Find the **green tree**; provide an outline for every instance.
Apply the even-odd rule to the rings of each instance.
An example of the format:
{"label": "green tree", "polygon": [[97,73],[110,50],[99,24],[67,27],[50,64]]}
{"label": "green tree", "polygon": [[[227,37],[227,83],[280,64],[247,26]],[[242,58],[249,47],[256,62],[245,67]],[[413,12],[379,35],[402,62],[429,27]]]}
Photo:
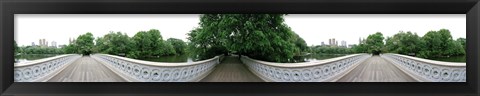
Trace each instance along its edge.
{"label": "green tree", "polygon": [[110,33],[105,35],[105,36],[97,38],[96,41],[96,45],[94,49],[96,51],[103,53],[111,54],[115,55],[126,54],[131,51],[130,50],[133,45],[132,46],[132,42],[130,39],[127,34],[119,32],[113,33],[115,32],[110,32]]}
{"label": "green tree", "polygon": [[72,54],[77,53],[78,48],[76,44],[75,43],[71,43],[73,44],[70,44],[62,48],[64,52],[68,54]]}
{"label": "green tree", "polygon": [[14,55],[17,55],[19,52],[18,53],[19,49],[19,48],[15,40],[14,41]]}
{"label": "green tree", "polygon": [[176,54],[181,55],[179,54],[184,54],[185,52],[185,50],[187,46],[185,42],[183,40],[174,38],[170,38],[166,40],[168,41],[167,42],[171,44],[175,50]]}
{"label": "green tree", "polygon": [[294,33],[296,39],[294,43],[295,43],[295,46],[299,49],[297,53],[309,51],[309,48],[307,44],[304,39],[299,36],[298,34]]}
{"label": "green tree", "polygon": [[294,54],[299,48],[294,45],[297,38],[295,38],[294,32],[284,23],[283,14],[205,14],[200,16],[200,27],[192,31],[188,34],[191,42],[190,49],[195,50],[196,55],[203,56],[209,58],[222,53],[234,53],[242,55],[246,55],[253,58],[267,61],[282,62],[288,62],[292,61]]}
{"label": "green tree", "polygon": [[172,45],[168,43],[165,42],[162,38],[160,31],[155,29],[152,29],[148,31],[141,31],[135,34],[132,38],[132,45],[134,45],[132,48],[133,51],[130,51],[127,55],[127,57],[136,58],[141,58],[146,57],[157,56],[170,55],[175,54],[175,50],[174,50]]}
{"label": "green tree", "polygon": [[163,42],[159,44],[160,47],[158,48],[161,48],[158,53],[163,56],[170,55],[174,55],[176,54],[176,50],[172,44],[171,42],[165,41],[161,41]]}
{"label": "green tree", "polygon": [[455,41],[458,41],[463,47],[465,51],[466,49],[466,38],[459,38]]}
{"label": "green tree", "polygon": [[425,34],[422,38],[422,39],[425,43],[424,42],[425,45],[420,53],[420,57],[426,58],[439,57],[445,57],[457,55],[461,55],[465,54],[465,50],[461,50],[464,49],[464,48],[461,43],[462,42],[457,42],[453,40],[451,34],[449,30],[445,29],[441,29],[438,31],[430,31]]}
{"label": "green tree", "polygon": [[94,44],[93,39],[94,41],[93,33],[92,35],[89,31],[88,33],[81,35],[77,38],[75,43],[77,48],[76,52],[84,55],[88,55],[92,53],[91,49],[93,48]]}
{"label": "green tree", "polygon": [[411,54],[418,54],[422,47],[423,47],[424,43],[421,39],[416,33],[406,32],[400,31],[400,32],[396,34],[392,37],[387,37],[385,47],[386,51],[392,52],[395,53],[410,55]]}
{"label": "green tree", "polygon": [[369,35],[366,40],[366,45],[364,45],[368,48],[368,52],[373,54],[376,55],[380,54],[384,45],[384,41],[383,43],[384,38],[382,33],[378,32],[377,33]]}

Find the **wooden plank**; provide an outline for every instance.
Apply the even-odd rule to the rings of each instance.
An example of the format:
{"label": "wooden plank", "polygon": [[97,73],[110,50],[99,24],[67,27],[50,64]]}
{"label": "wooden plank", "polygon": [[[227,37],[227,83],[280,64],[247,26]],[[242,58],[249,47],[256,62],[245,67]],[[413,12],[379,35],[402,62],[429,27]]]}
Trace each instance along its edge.
{"label": "wooden plank", "polygon": [[252,73],[247,67],[247,66],[240,61],[238,56],[226,56],[224,61],[217,65],[213,72],[211,73],[200,81],[201,82],[264,82],[264,81]]}
{"label": "wooden plank", "polygon": [[94,59],[88,56],[83,56],[68,66],[58,74],[52,78],[48,81],[46,82],[126,82],[125,80],[106,67],[105,66]]}
{"label": "wooden plank", "polygon": [[413,78],[409,76],[405,73],[393,65],[392,64],[392,63],[385,60],[379,56],[372,56],[366,60],[354,69],[349,73],[337,81],[340,82],[417,82]]}

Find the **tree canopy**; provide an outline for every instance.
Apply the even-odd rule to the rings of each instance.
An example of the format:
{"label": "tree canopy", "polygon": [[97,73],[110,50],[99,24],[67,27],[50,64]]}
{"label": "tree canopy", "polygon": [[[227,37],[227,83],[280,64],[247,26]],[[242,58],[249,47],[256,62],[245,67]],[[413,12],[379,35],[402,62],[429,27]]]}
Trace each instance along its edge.
{"label": "tree canopy", "polygon": [[81,35],[76,39],[75,45],[77,46],[77,50],[76,51],[81,54],[88,55],[92,53],[91,49],[95,46],[94,45],[93,39],[94,41],[93,33],[92,35],[89,31],[88,33]]}
{"label": "tree canopy", "polygon": [[19,48],[15,40],[14,41],[14,55],[15,55],[20,52],[18,52],[19,50]]}
{"label": "tree canopy", "polygon": [[111,32],[101,37],[99,37],[95,40],[96,42],[95,48],[93,50],[97,51],[95,52],[103,53],[119,55],[120,54],[126,54],[131,50],[133,46],[133,42],[131,41],[129,36],[127,34],[119,32]]}
{"label": "tree canopy", "polygon": [[369,49],[367,49],[369,53],[376,54],[378,54],[382,52],[382,49],[384,45],[383,39],[384,40],[383,34],[379,32],[377,32],[377,33],[369,35],[366,40],[365,46]]}
{"label": "tree canopy", "polygon": [[278,62],[290,62],[296,52],[300,50],[294,43],[298,40],[303,40],[297,38],[294,32],[284,23],[283,14],[204,14],[200,16],[200,26],[187,34],[191,37],[187,38],[191,41],[190,47],[196,55],[203,56],[209,58],[222,53],[234,53],[242,55],[246,55],[253,58],[262,60]]}
{"label": "tree canopy", "polygon": [[171,44],[173,47],[175,51],[175,53],[181,55],[179,54],[183,54],[185,53],[185,49],[187,46],[185,42],[183,40],[174,38],[169,38],[168,40],[167,38],[167,43]]}
{"label": "tree canopy", "polygon": [[400,31],[400,32],[396,34],[392,37],[387,37],[385,47],[387,51],[395,53],[406,54],[414,54],[419,53],[419,52],[424,46],[423,47],[424,43],[419,36],[415,33],[409,32],[411,31],[406,32]]}
{"label": "tree canopy", "polygon": [[420,56],[425,58],[434,57],[440,57],[447,56],[460,55],[465,54],[465,52],[464,48],[460,42],[457,42],[453,40],[451,34],[449,30],[445,29],[441,29],[438,31],[430,31],[425,34],[422,38],[422,39],[425,43],[426,41],[425,46],[420,53]]}

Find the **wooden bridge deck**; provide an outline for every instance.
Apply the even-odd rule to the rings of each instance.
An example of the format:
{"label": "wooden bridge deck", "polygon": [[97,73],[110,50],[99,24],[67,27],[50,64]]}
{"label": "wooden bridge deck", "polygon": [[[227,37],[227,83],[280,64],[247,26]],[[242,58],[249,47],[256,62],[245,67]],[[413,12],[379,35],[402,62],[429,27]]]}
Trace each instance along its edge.
{"label": "wooden bridge deck", "polygon": [[126,82],[124,79],[119,76],[102,64],[94,59],[88,56],[83,56],[75,61],[71,64],[69,65],[63,70],[58,74],[49,80],[48,82]]}
{"label": "wooden bridge deck", "polygon": [[359,65],[349,73],[347,73],[344,77],[340,78],[337,82],[415,82],[417,81],[399,69],[390,62],[386,60],[379,56],[372,56]]}
{"label": "wooden bridge deck", "polygon": [[[390,62],[386,60],[379,56],[372,56],[363,62],[350,72],[344,76],[340,78],[337,82],[415,82],[417,81],[399,69]],[[75,61],[59,73],[50,79],[48,82],[126,82],[125,80],[105,66],[99,62],[92,58],[88,56],[84,56]],[[265,82],[250,71],[245,64],[244,64],[239,60],[238,56],[226,56],[224,61],[219,64],[214,67],[216,67],[213,71],[199,82]]]}
{"label": "wooden bridge deck", "polygon": [[247,67],[247,66],[240,61],[238,56],[226,56],[224,61],[217,65],[216,64],[216,68],[210,74],[200,81],[201,82],[264,82],[264,81],[251,72]]}

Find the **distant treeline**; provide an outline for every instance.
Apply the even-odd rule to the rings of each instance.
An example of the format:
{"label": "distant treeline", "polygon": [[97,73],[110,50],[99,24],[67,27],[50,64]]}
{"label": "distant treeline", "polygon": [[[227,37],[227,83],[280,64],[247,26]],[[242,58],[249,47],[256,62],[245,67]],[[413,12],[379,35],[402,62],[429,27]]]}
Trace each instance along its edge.
{"label": "distant treeline", "polygon": [[18,47],[15,41],[15,53],[30,54],[69,54],[74,53],[87,55],[93,53],[102,53],[116,55],[123,55],[132,58],[140,58],[160,56],[173,55],[178,55],[186,53],[186,43],[179,39],[174,38],[170,38],[164,41],[162,37],[158,30],[153,29],[148,31],[142,31],[138,32],[134,37],[130,37],[124,33],[118,32],[111,32],[101,37],[94,38],[93,34],[89,33],[84,34],[79,36],[74,42],[64,47],[60,48],[48,47],[34,46],[30,46]]}
{"label": "distant treeline", "polygon": [[375,54],[386,53],[397,53],[407,55],[413,55],[424,58],[447,57],[452,56],[465,55],[466,45],[466,38],[459,38],[455,40],[453,39],[449,30],[445,29],[441,29],[437,31],[430,31],[421,37],[415,33],[409,32],[405,32],[401,31],[393,36],[384,38],[383,33],[379,32],[370,35],[358,45],[354,45],[350,48],[341,47],[325,46],[311,46],[311,52],[321,54],[339,54],[362,53],[371,53]]}

